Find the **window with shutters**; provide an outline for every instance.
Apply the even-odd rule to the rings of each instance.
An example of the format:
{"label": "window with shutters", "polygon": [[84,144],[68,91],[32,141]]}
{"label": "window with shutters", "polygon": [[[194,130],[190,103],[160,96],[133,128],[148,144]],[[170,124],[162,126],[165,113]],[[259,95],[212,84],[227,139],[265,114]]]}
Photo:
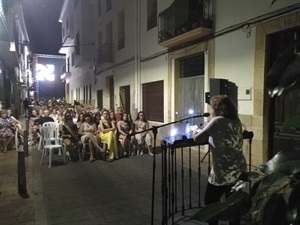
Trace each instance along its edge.
{"label": "window with shutters", "polygon": [[180,59],[180,74],[181,78],[197,76],[204,75],[205,69],[204,52],[202,52],[202,53],[196,56]]}
{"label": "window with shutters", "polygon": [[164,86],[163,88],[164,82],[162,81],[158,81],[154,82],[146,83],[142,85],[143,101],[143,110],[145,114],[147,120],[160,122],[164,122]]}

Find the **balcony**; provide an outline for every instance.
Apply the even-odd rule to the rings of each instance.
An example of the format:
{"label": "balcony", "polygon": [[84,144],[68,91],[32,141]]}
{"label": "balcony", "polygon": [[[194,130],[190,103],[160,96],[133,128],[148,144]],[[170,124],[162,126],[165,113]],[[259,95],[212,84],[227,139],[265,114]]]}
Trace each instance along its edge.
{"label": "balcony", "polygon": [[113,57],[113,44],[111,43],[106,43],[97,49],[97,65],[101,68],[107,68],[113,65],[114,60]]}
{"label": "balcony", "polygon": [[190,1],[182,0],[175,0],[169,8],[160,13],[158,18],[159,22],[158,41],[160,45],[167,48],[171,48],[192,42],[198,39],[200,39],[212,33],[213,31],[213,25],[211,8],[211,4],[214,3],[210,0],[188,0]]}

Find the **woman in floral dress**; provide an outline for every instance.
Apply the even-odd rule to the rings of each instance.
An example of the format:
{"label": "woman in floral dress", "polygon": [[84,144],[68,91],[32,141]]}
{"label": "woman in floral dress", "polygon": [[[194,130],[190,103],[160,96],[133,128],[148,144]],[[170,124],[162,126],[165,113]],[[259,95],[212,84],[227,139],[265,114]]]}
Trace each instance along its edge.
{"label": "woman in floral dress", "polygon": [[[149,129],[149,124],[144,115],[143,111],[140,111],[137,116],[136,120],[135,121],[135,132],[141,132],[141,133],[136,134],[135,137],[137,141],[138,147],[138,152],[141,156],[142,155],[144,154],[143,147],[145,143],[146,145],[148,150],[148,154],[151,155],[153,155],[152,150],[152,138],[150,134],[149,134],[147,130]],[[141,131],[145,131],[143,132]]]}
{"label": "woman in floral dress", "polygon": [[2,110],[1,112],[0,123],[0,140],[2,141],[4,148],[3,153],[6,153],[8,149],[9,144],[10,144],[13,139],[14,135],[13,130],[14,129],[13,120],[9,118],[6,110]]}

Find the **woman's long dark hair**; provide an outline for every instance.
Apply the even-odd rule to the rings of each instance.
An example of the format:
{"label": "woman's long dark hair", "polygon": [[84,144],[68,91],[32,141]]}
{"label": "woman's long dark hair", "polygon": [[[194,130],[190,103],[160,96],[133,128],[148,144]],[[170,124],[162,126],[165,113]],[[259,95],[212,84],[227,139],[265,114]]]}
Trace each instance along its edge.
{"label": "woman's long dark hair", "polygon": [[210,104],[213,110],[212,114],[214,115],[212,116],[222,116],[228,119],[234,120],[238,120],[239,119],[238,116],[237,108],[236,107],[230,98],[226,95],[215,95],[211,97]]}
{"label": "woman's long dark hair", "polygon": [[145,115],[143,111],[139,111],[138,113],[135,121],[139,120],[139,116],[142,112],[143,116],[143,120],[142,121],[146,123],[148,122],[145,117]]}

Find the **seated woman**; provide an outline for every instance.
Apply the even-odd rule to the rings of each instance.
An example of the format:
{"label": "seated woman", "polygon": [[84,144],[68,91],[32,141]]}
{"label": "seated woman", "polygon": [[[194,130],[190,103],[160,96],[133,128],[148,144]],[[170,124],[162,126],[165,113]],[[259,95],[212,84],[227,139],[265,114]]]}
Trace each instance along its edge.
{"label": "seated woman", "polygon": [[15,129],[12,120],[8,118],[8,115],[6,110],[2,110],[1,112],[0,123],[0,139],[3,143],[4,148],[3,153],[6,153],[8,149],[9,144],[10,144],[14,137],[13,129]]}
{"label": "seated woman", "polygon": [[119,153],[118,151],[116,135],[115,136],[116,127],[114,121],[111,120],[109,114],[108,110],[103,110],[101,119],[98,128],[100,133],[99,136],[102,142],[106,143],[108,147],[109,151],[109,160],[107,161],[111,161],[118,158],[119,157]]}
{"label": "seated woman", "polygon": [[79,157],[79,140],[78,129],[77,125],[73,122],[73,120],[72,116],[67,114],[64,119],[64,123],[62,126],[62,133],[63,143],[65,144],[66,148],[66,150],[69,154],[72,161],[77,161],[79,160],[78,155]]}
{"label": "seated woman", "polygon": [[[145,143],[148,149],[148,153],[149,155],[153,155],[152,150],[152,138],[148,132],[147,130],[149,129],[149,124],[145,117],[143,112],[141,111],[140,111],[137,116],[136,120],[135,121],[135,132],[141,132],[141,133],[136,134],[135,137],[137,141],[138,147],[138,152],[137,154],[143,155],[144,154],[143,149],[144,143]],[[141,131],[145,131],[143,132]]]}
{"label": "seated woman", "polygon": [[75,123],[78,127],[79,129],[81,125],[84,121],[84,116],[86,116],[82,113],[78,114],[76,114],[77,119]]}
{"label": "seated woman", "polygon": [[79,130],[79,135],[81,135],[81,143],[88,143],[90,151],[90,157],[89,161],[92,162],[96,161],[94,156],[96,152],[95,153],[94,148],[100,152],[104,152],[104,151],[98,144],[98,142],[95,135],[97,130],[96,129],[95,123],[92,120],[92,116],[88,113],[87,112],[84,116],[84,121],[85,122],[81,123]]}
{"label": "seated woman", "polygon": [[31,113],[30,119],[29,122],[29,135],[31,135],[32,136],[31,141],[31,145],[33,145],[37,143],[39,127],[37,120],[41,117],[38,115],[38,111],[35,109],[33,109]]}
{"label": "seated woman", "polygon": [[118,138],[122,140],[122,150],[126,152],[129,155],[133,154],[132,153],[133,147],[135,144],[135,139],[134,135],[130,136],[128,136],[134,132],[134,126],[130,119],[131,118],[129,114],[125,113],[123,113],[122,118],[118,121],[117,125],[118,133]]}

